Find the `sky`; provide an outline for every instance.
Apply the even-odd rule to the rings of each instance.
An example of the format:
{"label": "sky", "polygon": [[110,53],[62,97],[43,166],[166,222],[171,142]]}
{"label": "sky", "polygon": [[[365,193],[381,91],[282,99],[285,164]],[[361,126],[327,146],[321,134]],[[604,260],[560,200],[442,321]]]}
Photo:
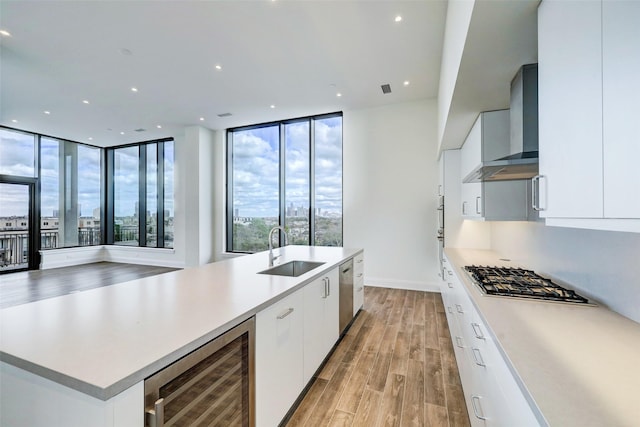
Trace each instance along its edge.
{"label": "sky", "polygon": [[[78,200],[82,216],[93,216],[93,210],[100,207],[100,190],[101,180],[100,149],[74,143],[78,150]],[[0,129],[0,174],[34,177],[34,136]],[[43,217],[52,216],[55,210],[60,210],[59,190],[59,156],[64,143],[55,139],[41,137],[41,213]],[[138,199],[138,171],[137,146],[132,149],[121,149],[116,154],[116,196],[120,202],[116,204],[116,216],[127,216],[135,214],[135,203]],[[0,216],[26,216],[28,206],[24,198],[24,186],[2,185],[0,189]],[[173,216],[173,144],[165,144],[165,207]],[[148,197],[148,210],[156,208],[155,196],[157,192]],[[151,180],[156,177],[149,177],[148,192],[152,189]],[[154,162],[156,158],[150,157]],[[156,172],[155,168],[150,174]],[[64,190],[69,192],[69,187]]]}
{"label": "sky", "polygon": [[[279,150],[278,146],[279,130],[278,125],[235,132],[233,139],[233,188],[234,206],[238,211],[239,216],[252,217],[278,217]],[[315,120],[316,153],[315,172],[316,206],[324,212],[342,212],[342,117]],[[287,207],[292,203],[296,207],[309,205],[309,122],[296,122],[285,125],[285,141],[286,147],[285,168],[285,184],[286,188],[285,203]]]}

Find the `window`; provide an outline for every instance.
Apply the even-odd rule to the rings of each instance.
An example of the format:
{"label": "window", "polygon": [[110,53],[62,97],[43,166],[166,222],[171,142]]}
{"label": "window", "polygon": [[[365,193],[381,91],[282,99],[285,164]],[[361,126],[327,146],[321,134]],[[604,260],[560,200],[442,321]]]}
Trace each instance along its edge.
{"label": "window", "polygon": [[0,128],[0,174],[5,175],[27,177],[35,177],[37,172],[36,165],[36,138],[34,134],[27,133],[5,128]]}
{"label": "window", "polygon": [[268,233],[273,226],[280,225],[286,228],[290,244],[336,246],[342,246],[342,114],[331,114],[262,125],[230,129],[227,134],[228,193],[227,198],[227,250],[231,252],[257,252],[268,248]]}
{"label": "window", "polygon": [[108,203],[113,213],[113,228],[107,240],[119,245],[169,248],[173,248],[173,180],[174,146],[172,140],[166,140],[110,149],[108,157],[113,164],[111,182],[113,194]]}

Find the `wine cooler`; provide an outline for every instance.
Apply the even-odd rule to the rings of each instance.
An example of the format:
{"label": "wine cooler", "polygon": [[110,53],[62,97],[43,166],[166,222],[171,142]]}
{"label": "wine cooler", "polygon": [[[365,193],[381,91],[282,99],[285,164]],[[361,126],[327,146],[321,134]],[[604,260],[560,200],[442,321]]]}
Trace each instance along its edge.
{"label": "wine cooler", "polygon": [[251,318],[170,365],[145,380],[145,423],[147,427],[218,426],[251,427],[255,426],[254,413],[254,346],[255,320]]}

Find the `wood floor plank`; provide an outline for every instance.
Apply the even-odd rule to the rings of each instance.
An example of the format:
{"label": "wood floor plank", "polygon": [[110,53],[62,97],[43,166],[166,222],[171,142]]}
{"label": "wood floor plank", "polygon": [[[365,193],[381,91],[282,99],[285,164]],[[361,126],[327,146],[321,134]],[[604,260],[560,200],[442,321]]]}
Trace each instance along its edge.
{"label": "wood floor plank", "polygon": [[449,422],[448,415],[446,407],[425,403],[425,427],[449,427]]}
{"label": "wood floor plank", "polygon": [[425,323],[425,347],[438,350],[440,346],[439,342],[439,338],[440,334],[438,329],[437,314],[435,310],[435,306],[431,303],[431,307],[427,309]]}
{"label": "wood floor plank", "polygon": [[300,426],[304,425],[317,403],[325,389],[329,381],[321,378],[316,378],[313,384],[312,384],[304,398],[290,419],[287,425],[292,426]]}
{"label": "wood floor plank", "polygon": [[431,349],[425,349],[425,403],[446,407],[446,402],[444,386],[444,380],[442,368],[441,355],[440,351]]}
{"label": "wood floor plank", "polygon": [[371,327],[367,341],[364,346],[363,351],[368,352],[373,352],[377,353],[380,349],[383,339],[386,326],[383,322],[377,319],[373,319],[370,323]]}
{"label": "wood floor plank", "polygon": [[[425,318],[426,312],[427,298],[426,293],[422,292],[418,292],[416,298],[414,312],[413,325],[425,325]],[[428,302],[432,305],[432,300]]]}
{"label": "wood floor plank", "polygon": [[332,427],[347,427],[351,426],[353,422],[354,414],[337,410],[336,410],[333,415],[328,425]]}
{"label": "wood floor plank", "polygon": [[382,392],[376,391],[366,387],[356,413],[352,426],[355,427],[369,427],[374,426],[379,416],[380,404],[382,400]]}
{"label": "wood floor plank", "polygon": [[447,403],[447,409],[450,425],[453,427],[466,427],[470,426],[469,416],[468,415],[463,392],[462,388],[460,384],[450,384],[446,383],[444,384]]}
{"label": "wood floor plank", "polygon": [[403,310],[404,306],[404,301],[407,290],[400,290],[396,293],[391,294],[389,295],[393,295],[393,307],[389,315],[388,322],[389,325],[399,325],[402,319]]}
{"label": "wood floor plank", "polygon": [[411,333],[410,344],[409,359],[415,360],[424,361],[425,341],[425,329],[424,325],[415,325],[414,323]]}
{"label": "wood floor plank", "polygon": [[338,345],[329,359],[325,364],[321,371],[318,375],[318,377],[326,380],[330,380],[333,375],[338,367],[341,363],[347,352],[351,347],[352,344],[355,339],[355,335],[349,335],[345,334],[340,341]]}
{"label": "wood floor plank", "polygon": [[367,384],[372,390],[383,392],[385,388],[388,375],[389,371],[389,367],[391,360],[391,353],[378,353],[378,356],[372,368],[371,374]]}
{"label": "wood floor plank", "polygon": [[342,393],[351,375],[354,365],[341,363],[338,367],[326,386],[320,398],[306,421],[305,426],[314,427],[324,426],[328,425],[331,419],[339,401]]}
{"label": "wood floor plank", "polygon": [[377,354],[374,352],[364,352],[359,359],[349,380],[342,394],[342,396],[337,406],[337,409],[355,414],[359,405],[373,365]]}
{"label": "wood floor plank", "polygon": [[405,387],[405,376],[396,374],[390,372],[387,381],[388,386],[384,389],[382,405],[377,426],[382,427],[395,427],[400,425]]}
{"label": "wood floor plank", "polygon": [[371,330],[371,326],[366,325],[361,327],[358,333],[355,337],[350,347],[345,354],[342,360],[343,363],[355,363],[363,347],[366,342],[368,337]]}
{"label": "wood floor plank", "polygon": [[410,343],[410,332],[401,331],[398,332],[389,369],[390,372],[402,375],[406,375],[408,366]]}
{"label": "wood floor plank", "polygon": [[416,360],[409,360],[408,365],[408,370],[401,417],[401,426],[422,427],[425,423],[425,417],[424,394],[425,387],[424,362]]}

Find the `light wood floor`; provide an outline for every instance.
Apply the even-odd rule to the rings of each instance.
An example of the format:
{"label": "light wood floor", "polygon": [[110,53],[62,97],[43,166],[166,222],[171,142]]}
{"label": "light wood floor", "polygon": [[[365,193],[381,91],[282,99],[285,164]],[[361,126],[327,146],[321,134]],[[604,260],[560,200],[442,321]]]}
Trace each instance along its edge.
{"label": "light wood floor", "polygon": [[12,273],[0,274],[0,308],[4,308],[95,288],[124,282],[177,270],[173,268],[117,263],[103,262],[51,269],[27,271]]}
{"label": "light wood floor", "polygon": [[371,287],[365,287],[365,300],[364,307],[317,377],[304,398],[286,425],[315,427],[328,426],[470,426],[445,314],[440,294]]}

